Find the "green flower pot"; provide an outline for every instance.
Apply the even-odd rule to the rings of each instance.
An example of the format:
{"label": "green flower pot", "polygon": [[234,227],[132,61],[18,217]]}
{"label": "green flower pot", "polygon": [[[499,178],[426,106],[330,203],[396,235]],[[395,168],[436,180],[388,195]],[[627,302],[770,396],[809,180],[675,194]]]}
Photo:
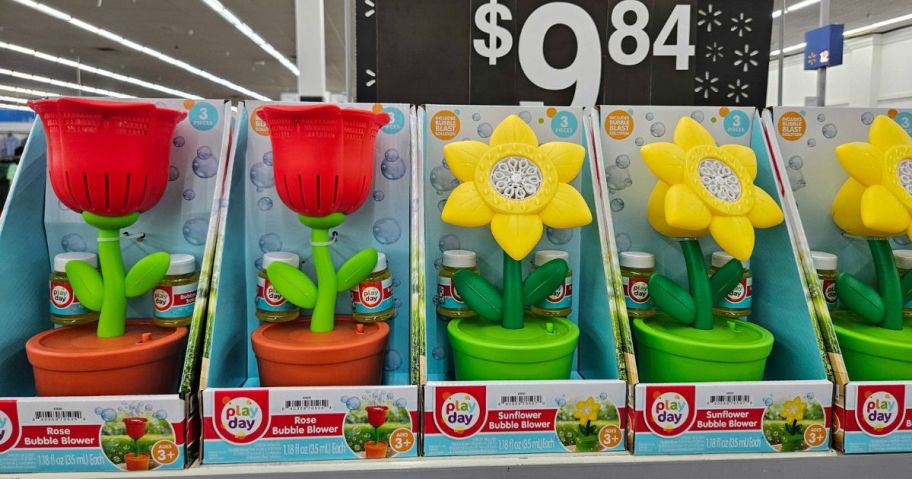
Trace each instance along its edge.
{"label": "green flower pot", "polygon": [[799,451],[802,449],[804,437],[803,438],[803,433],[798,433],[794,434],[786,434],[782,436],[781,445],[781,452],[790,452]]}
{"label": "green flower pot", "polygon": [[852,312],[845,310],[837,310],[831,314],[842,354],[850,379],[854,381],[912,380],[912,319],[905,319],[902,330],[891,330],[866,322]]}
{"label": "green flower pot", "polygon": [[649,383],[737,381],[758,381],[763,379],[766,361],[772,349],[774,340],[772,334],[758,325],[741,320],[714,317],[712,330],[698,329],[675,320],[663,313],[658,313],[655,317],[647,319],[637,319],[633,322],[636,335],[638,369],[641,381]]}
{"label": "green flower pot", "polygon": [[576,452],[594,452],[598,451],[598,437],[595,435],[587,435],[585,436],[577,436],[576,441]]}
{"label": "green flower pot", "polygon": [[448,323],[448,331],[454,357],[456,380],[533,380],[566,379],[570,377],[573,359],[579,336],[579,328],[567,319],[558,317],[545,319],[527,314],[522,329],[505,329],[501,324],[474,317],[454,319]]}

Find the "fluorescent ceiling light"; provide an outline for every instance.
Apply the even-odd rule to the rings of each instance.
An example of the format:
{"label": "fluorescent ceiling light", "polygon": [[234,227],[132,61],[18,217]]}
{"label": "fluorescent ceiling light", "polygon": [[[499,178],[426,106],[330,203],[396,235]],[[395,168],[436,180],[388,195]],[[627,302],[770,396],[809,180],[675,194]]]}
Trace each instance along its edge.
{"label": "fluorescent ceiling light", "polygon": [[231,89],[249,97],[260,100],[269,100],[269,98],[209,72],[202,70],[187,63],[148,47],[127,39],[115,33],[93,25],[54,8],[32,0],[13,0],[14,2],[67,22],[70,24],[97,35],[175,66],[189,72]]}
{"label": "fluorescent ceiling light", "polygon": [[278,61],[296,76],[300,76],[300,72],[296,65],[278,51],[258,34],[248,25],[237,17],[218,0],[203,0],[201,1],[218,14],[267,53]]}
{"label": "fluorescent ceiling light", "polygon": [[28,111],[32,111],[32,109],[26,106],[23,106],[14,104],[0,103],[0,110],[4,109],[13,110]]}
{"label": "fluorescent ceiling light", "polygon": [[53,79],[46,77],[24,73],[3,68],[0,68],[0,75],[5,75],[27,80],[43,83],[86,92],[98,94],[99,95],[120,98],[135,98],[135,96],[112,91]]}
{"label": "fluorescent ceiling light", "polygon": [[[789,6],[784,10],[786,14],[790,13],[806,8],[806,7],[820,3],[821,0],[804,0]],[[781,9],[773,11],[772,16],[773,19],[780,17],[783,13]]]}
{"label": "fluorescent ceiling light", "polygon": [[[912,13],[908,14],[881,21],[865,26],[846,31],[845,30],[842,37],[853,37],[873,32],[879,29],[907,21],[912,21]],[[781,52],[786,55],[803,49],[807,44],[803,42],[786,48]],[[771,57],[777,56],[780,54],[780,50],[774,50],[769,53]]]}
{"label": "fluorescent ceiling light", "polygon": [[6,96],[0,95],[0,101],[7,102],[22,104],[26,104],[28,100],[22,98]]}
{"label": "fluorescent ceiling light", "polygon": [[25,88],[17,87],[6,85],[0,84],[0,91],[6,91],[24,94],[33,96],[44,97],[56,97],[61,96],[60,94]]}
{"label": "fluorescent ceiling light", "polygon": [[52,62],[72,67],[80,70],[158,91],[179,97],[195,99],[203,99],[200,96],[154,83],[145,81],[131,76],[123,75],[107,70],[86,65],[79,62],[47,54],[25,47],[1,41],[0,42],[0,48],[6,49]]}

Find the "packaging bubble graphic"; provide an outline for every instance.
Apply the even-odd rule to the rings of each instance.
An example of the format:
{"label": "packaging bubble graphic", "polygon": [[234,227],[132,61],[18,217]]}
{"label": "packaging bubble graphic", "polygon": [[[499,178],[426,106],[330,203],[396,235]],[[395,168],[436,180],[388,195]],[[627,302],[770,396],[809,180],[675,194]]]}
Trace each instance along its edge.
{"label": "packaging bubble graphic", "polygon": [[258,209],[262,211],[268,211],[272,209],[274,204],[272,199],[268,197],[261,197],[257,203]]}
{"label": "packaging bubble graphic", "polygon": [[262,160],[263,163],[268,166],[273,166],[273,155],[272,151],[267,151],[269,152],[264,153]]}
{"label": "packaging bubble graphic", "polygon": [[645,142],[645,140],[641,137],[637,137],[635,140],[635,144],[638,146],[642,146]]}
{"label": "packaging bubble graphic", "polygon": [[172,142],[173,146],[178,147],[183,147],[185,144],[185,138],[182,136],[177,136],[173,138]]}
{"label": "packaging bubble graphic", "polygon": [[442,212],[445,207],[447,200],[448,199],[443,199],[438,202],[438,210]]}
{"label": "packaging bubble graphic", "polygon": [[816,140],[812,138],[811,138],[807,140],[807,145],[810,147],[815,147],[816,145]]}
{"label": "packaging bubble graphic", "polygon": [[435,346],[432,351],[432,357],[436,360],[442,360],[446,358],[446,354],[445,350],[441,347],[439,346]]}
{"label": "packaging bubble graphic", "polygon": [[398,241],[401,237],[402,233],[400,225],[396,221],[395,219],[386,217],[388,218],[381,218],[374,223],[372,230],[374,237],[380,244],[392,244]]}
{"label": "packaging bubble graphic", "polygon": [[435,166],[430,173],[430,182],[432,187],[440,194],[451,191],[459,185],[459,181],[455,177],[450,171],[450,170],[442,166]]}
{"label": "packaging bubble graphic", "polygon": [[204,218],[191,218],[185,222],[182,228],[182,231],[184,238],[189,244],[198,246],[204,244],[206,239],[208,228],[208,220]]}
{"label": "packaging bubble graphic", "polygon": [[650,127],[650,132],[652,136],[656,137],[660,137],[666,134],[666,129],[665,125],[661,122],[655,122]]}
{"label": "packaging bubble graphic", "polygon": [[460,249],[460,240],[456,235],[452,234],[447,234],[440,238],[438,244],[441,252],[445,251],[450,250]]}
{"label": "packaging bubble graphic", "polygon": [[384,151],[384,158],[381,163],[381,172],[384,177],[390,180],[397,180],[401,178],[405,175],[407,168],[397,149],[392,148]]}
{"label": "packaging bubble graphic", "polygon": [[477,130],[477,134],[482,138],[487,138],[491,136],[493,132],[493,126],[489,123],[485,122],[478,125]]}
{"label": "packaging bubble graphic", "polygon": [[385,193],[384,192],[380,190],[375,190],[372,196],[374,200],[378,202],[382,201],[385,197]]}
{"label": "packaging bubble graphic", "polygon": [[837,127],[832,123],[826,123],[822,128],[822,132],[823,136],[829,139],[835,138],[838,133]]}
{"label": "packaging bubble graphic", "polygon": [[803,160],[801,156],[795,155],[790,157],[788,161],[788,167],[791,169],[798,170],[803,167]]}
{"label": "packaging bubble graphic", "polygon": [[258,242],[260,250],[264,253],[273,252],[282,250],[282,246],[283,244],[281,239],[278,234],[272,233],[266,233],[260,237]]}
{"label": "packaging bubble graphic", "polygon": [[872,124],[874,119],[874,115],[870,112],[866,112],[861,115],[861,121],[864,125],[868,125]]}
{"label": "packaging bubble graphic", "polygon": [[632,246],[632,242],[630,236],[626,233],[620,233],[615,236],[615,238],[618,251],[622,252],[630,250]]}
{"label": "packaging bubble graphic", "polygon": [[171,165],[169,168],[168,180],[171,181],[175,181],[180,177],[180,173],[179,169],[175,166]]}
{"label": "packaging bubble graphic", "polygon": [[701,123],[705,120],[704,113],[701,111],[697,110],[697,111],[692,112],[690,116],[694,120],[700,123]]}
{"label": "packaging bubble graphic", "polygon": [[477,112],[476,112],[472,114],[472,117],[473,121],[479,121],[481,118],[481,114]]}
{"label": "packaging bubble graphic", "polygon": [[87,250],[87,245],[85,239],[80,235],[76,233],[69,233],[61,238],[61,246],[65,252],[83,252]]}
{"label": "packaging bubble graphic", "polygon": [[612,165],[607,167],[606,175],[607,184],[610,190],[615,191],[619,191],[631,186],[633,183],[628,170]]}
{"label": "packaging bubble graphic", "polygon": [[397,350],[391,350],[386,353],[384,364],[384,370],[389,371],[395,371],[401,368],[403,361],[402,356]]}
{"label": "packaging bubble graphic", "polygon": [[518,114],[518,115],[523,121],[527,123],[531,123],[532,119],[532,114],[528,111],[523,111]]}
{"label": "packaging bubble graphic", "polygon": [[[214,177],[217,173],[218,167],[218,163],[216,159],[212,157],[211,152],[208,147],[201,147],[198,151],[198,156],[192,161],[192,168],[195,175],[201,178],[209,178]],[[206,149],[201,156],[200,151]]]}
{"label": "packaging bubble graphic", "polygon": [[623,210],[625,205],[623,200],[619,198],[615,198],[610,201],[610,207],[613,212],[619,212]]}
{"label": "packaging bubble graphic", "polygon": [[572,239],[573,235],[573,229],[557,229],[549,227],[546,227],[546,236],[551,243],[555,245],[562,245],[568,243]]}
{"label": "packaging bubble graphic", "polygon": [[630,165],[630,160],[629,156],[625,154],[618,155],[615,160],[615,163],[618,168],[627,169]]}
{"label": "packaging bubble graphic", "polygon": [[253,165],[249,172],[249,176],[251,183],[256,187],[257,192],[261,192],[265,189],[274,187],[275,181],[272,167],[262,162]]}
{"label": "packaging bubble graphic", "polygon": [[190,201],[194,199],[196,195],[193,189],[187,189],[182,192],[182,196],[185,200]]}

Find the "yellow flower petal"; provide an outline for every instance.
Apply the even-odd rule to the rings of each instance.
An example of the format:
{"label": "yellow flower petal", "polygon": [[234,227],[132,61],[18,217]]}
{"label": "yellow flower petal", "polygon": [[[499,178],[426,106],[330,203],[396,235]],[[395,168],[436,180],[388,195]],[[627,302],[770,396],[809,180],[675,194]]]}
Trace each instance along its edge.
{"label": "yellow flower petal", "polygon": [[753,226],[748,218],[743,216],[715,216],[710,226],[710,232],[712,236],[722,249],[738,260],[745,261],[750,258],[754,246],[755,238]]}
{"label": "yellow flower petal", "polygon": [[440,216],[445,223],[465,227],[477,227],[486,225],[491,222],[494,213],[484,201],[475,186],[474,182],[469,181],[461,184],[454,189],[447,200]]}
{"label": "yellow flower petal", "polygon": [[882,115],[878,115],[874,120],[869,131],[869,140],[871,144],[885,151],[894,146],[903,145],[912,145],[912,139],[898,123],[886,116]]}
{"label": "yellow flower petal", "polygon": [[666,222],[665,213],[665,199],[669,190],[669,186],[660,180],[653,189],[648,201],[647,208],[647,218],[651,226],[660,233],[666,236],[674,238],[695,237],[702,236],[708,233],[706,229],[698,231],[693,231],[676,228],[671,226]]}
{"label": "yellow flower petal", "polygon": [[757,228],[768,228],[780,224],[784,219],[783,212],[773,198],[761,188],[753,186],[755,200],[754,205],[750,212],[748,213],[748,217],[752,225]]}
{"label": "yellow flower petal", "polygon": [[869,143],[859,142],[852,142],[837,146],[835,150],[839,162],[850,176],[861,183],[867,186],[878,184],[882,181],[884,160],[883,151]]}
{"label": "yellow flower petal", "polygon": [[860,236],[877,236],[883,234],[865,227],[861,217],[861,200],[866,187],[855,179],[849,178],[842,186],[834,199],[832,209],[832,216],[834,221],[839,228],[850,234]]}
{"label": "yellow flower petal", "polygon": [[904,232],[909,228],[910,220],[910,214],[898,199],[894,196],[882,185],[875,185],[867,188],[862,195],[861,202],[861,218],[865,227],[882,233],[891,235]]}
{"label": "yellow flower petal", "polygon": [[658,142],[645,145],[640,148],[640,152],[648,168],[661,180],[670,185],[681,183],[683,182],[686,154],[685,150],[676,144],[664,142]]}
{"label": "yellow flower petal", "polygon": [[497,126],[490,137],[489,144],[493,146],[512,143],[523,143],[535,147],[539,146],[537,138],[533,130],[522,119],[515,115],[510,115]]}
{"label": "yellow flower petal", "polygon": [[757,174],[757,164],[756,157],[753,150],[746,146],[734,144],[726,144],[719,147],[721,149],[732,155],[745,169],[748,175],[747,181],[753,182]]}
{"label": "yellow flower petal", "polygon": [[543,226],[541,218],[536,214],[517,215],[501,214],[495,214],[491,222],[491,230],[495,240],[508,255],[517,261],[521,260],[533,249],[540,239],[543,232]]}
{"label": "yellow flower petal", "polygon": [[674,132],[674,143],[682,147],[685,151],[695,146],[705,145],[716,146],[715,141],[709,132],[699,123],[688,116],[680,118]]}
{"label": "yellow flower petal", "polygon": [[585,149],[580,145],[574,143],[564,142],[551,142],[540,145],[539,150],[544,157],[545,161],[551,161],[557,169],[558,176],[558,180],[563,183],[567,183],[574,179],[579,173],[583,163],[585,155]]}
{"label": "yellow flower petal", "polygon": [[665,198],[665,221],[672,227],[690,231],[696,231],[705,230],[710,224],[712,220],[712,215],[709,209],[702,201],[687,185],[677,184],[670,187]]}
{"label": "yellow flower petal", "polygon": [[572,228],[586,225],[590,223],[592,219],[589,209],[585,201],[579,192],[571,186],[565,183],[559,183],[557,186],[557,192],[549,204],[539,213],[542,221],[546,225],[553,228]]}
{"label": "yellow flower petal", "polygon": [[487,144],[476,141],[459,141],[446,144],[443,149],[447,164],[454,176],[462,182],[472,181],[474,176],[476,166],[481,158],[490,148]]}

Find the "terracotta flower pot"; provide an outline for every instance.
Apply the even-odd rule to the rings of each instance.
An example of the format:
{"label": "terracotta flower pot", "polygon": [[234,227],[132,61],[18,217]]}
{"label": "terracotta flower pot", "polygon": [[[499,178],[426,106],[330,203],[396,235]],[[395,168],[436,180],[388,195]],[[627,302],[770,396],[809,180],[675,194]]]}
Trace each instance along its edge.
{"label": "terracotta flower pot", "polygon": [[131,452],[124,455],[124,459],[127,471],[143,471],[149,469],[150,461],[150,457],[147,453],[141,452],[138,456]]}
{"label": "terracotta flower pot", "polygon": [[368,441],[364,443],[365,453],[365,457],[369,459],[381,459],[387,457],[387,450],[388,446],[386,442],[381,441],[377,443],[373,441]]}
{"label": "terracotta flower pot", "polygon": [[53,329],[42,332],[30,338],[26,345],[28,359],[33,368],[37,395],[45,396],[135,395],[140,394],[165,394],[175,392],[187,328],[159,328],[149,320],[129,320],[124,336],[109,338],[97,338],[94,324]]}
{"label": "terracotta flower pot", "polygon": [[316,333],[310,331],[310,318],[302,318],[291,322],[265,324],[254,331],[251,337],[253,349],[257,357],[261,386],[319,386],[342,385],[372,385],[381,383],[383,353],[390,328],[385,322],[371,323],[357,323],[350,316],[340,315],[335,317],[335,326],[332,331]]}

